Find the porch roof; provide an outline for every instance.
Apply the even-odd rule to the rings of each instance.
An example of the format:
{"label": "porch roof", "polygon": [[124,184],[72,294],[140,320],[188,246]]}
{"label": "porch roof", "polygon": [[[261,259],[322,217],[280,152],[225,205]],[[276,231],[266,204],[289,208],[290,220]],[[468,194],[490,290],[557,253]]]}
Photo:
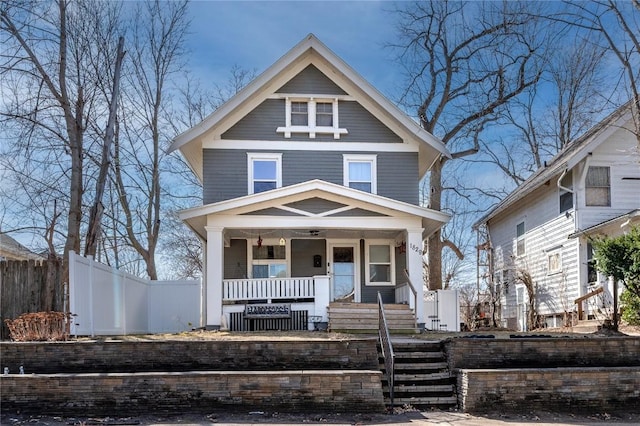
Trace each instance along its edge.
{"label": "porch roof", "polygon": [[[442,212],[418,206],[317,179],[310,181],[184,210],[179,213],[179,217],[204,240],[206,240],[206,227],[209,223],[209,216],[217,216],[235,224],[227,227],[258,229],[285,229],[294,228],[345,229],[401,230],[407,228],[409,223],[416,223],[415,219],[420,219],[420,225],[423,229],[423,237],[426,238],[449,221],[450,215]],[[292,209],[285,205],[312,198],[317,198],[344,205],[343,207],[323,212],[311,212]],[[373,214],[361,216],[357,215],[343,216],[338,214],[355,209],[368,211]],[[281,209],[282,215],[262,215],[258,213],[271,208]],[[256,225],[262,223],[267,225]]]}

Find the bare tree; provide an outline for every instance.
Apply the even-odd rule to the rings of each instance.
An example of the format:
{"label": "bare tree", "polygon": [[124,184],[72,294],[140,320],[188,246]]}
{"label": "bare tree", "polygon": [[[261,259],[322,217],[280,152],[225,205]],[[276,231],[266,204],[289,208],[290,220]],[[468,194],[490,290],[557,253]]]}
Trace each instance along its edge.
{"label": "bare tree", "polygon": [[162,215],[161,202],[162,197],[161,176],[165,148],[172,134],[166,112],[170,98],[170,78],[179,72],[183,64],[184,46],[188,25],[186,1],[163,3],[156,1],[137,4],[133,26],[133,44],[131,48],[131,68],[128,74],[128,89],[126,93],[126,105],[120,121],[120,129],[116,145],[115,180],[123,215],[122,224],[127,241],[139,253],[146,265],[146,272],[150,279],[157,280],[156,250],[158,243]]}
{"label": "bare tree", "polygon": [[[480,149],[479,136],[487,125],[497,119],[499,113],[521,93],[538,82],[543,64],[540,55],[545,52],[544,46],[546,42],[539,27],[539,20],[531,18],[532,12],[526,9],[538,4],[515,2],[465,2],[432,1],[408,4],[400,11],[400,60],[405,66],[408,84],[400,101],[407,107],[416,111],[422,127],[438,137],[454,152],[451,158],[458,159],[476,153]],[[439,231],[428,239],[429,289],[436,289],[442,286],[441,254],[443,246],[451,244],[443,241]],[[449,159],[442,158],[434,164],[429,174],[429,208],[442,210],[443,170]]]}
{"label": "bare tree", "polygon": [[[20,183],[27,201],[44,200],[48,206],[45,234],[51,250],[58,247],[53,242],[53,235],[63,235],[63,254],[65,261],[71,249],[79,253],[82,236],[81,229],[83,221],[83,198],[93,163],[86,163],[87,158],[98,158],[92,153],[100,144],[100,136],[95,130],[106,126],[100,125],[103,108],[101,102],[104,94],[96,83],[106,70],[114,66],[105,52],[109,51],[116,20],[118,5],[90,1],[74,2],[60,0],[53,2],[5,1],[0,8],[0,32],[3,38],[2,65],[3,93],[10,93],[14,96],[3,105],[1,114],[5,125],[10,126],[15,148],[10,154],[17,155],[6,163],[12,163],[13,178]],[[67,217],[63,230],[57,231],[58,216],[64,211]]]}
{"label": "bare tree", "polygon": [[566,8],[557,14],[553,18],[579,29],[585,30],[594,35],[598,43],[609,51],[619,63],[621,72],[617,75],[625,90],[617,90],[627,94],[626,99],[611,99],[618,104],[631,99],[634,106],[634,118],[635,132],[638,142],[638,149],[640,149],[640,0],[632,0],[627,2],[611,0],[595,0],[590,2],[575,2],[565,1]]}

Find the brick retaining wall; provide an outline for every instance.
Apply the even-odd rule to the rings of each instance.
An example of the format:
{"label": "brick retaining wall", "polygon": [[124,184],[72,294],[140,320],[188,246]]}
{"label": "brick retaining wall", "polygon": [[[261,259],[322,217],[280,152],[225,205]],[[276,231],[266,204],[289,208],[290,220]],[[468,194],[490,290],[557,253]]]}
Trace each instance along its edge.
{"label": "brick retaining wall", "polygon": [[380,372],[359,370],[317,371],[300,371],[279,372],[194,372],[172,373],[137,373],[25,375],[0,376],[0,384],[2,391],[2,411],[42,414],[73,415],[100,415],[121,416],[168,412],[213,412],[224,409],[294,411],[299,412],[384,412],[384,406]]}
{"label": "brick retaining wall", "polygon": [[534,369],[485,369],[473,370],[463,369],[458,372],[458,381],[459,405],[462,410],[468,412],[506,411],[539,410],[565,412],[569,411],[608,412],[619,410],[634,412],[640,412],[640,367],[611,367],[609,368],[556,368]]}
{"label": "brick retaining wall", "polygon": [[330,340],[281,341],[235,341],[229,340],[209,341],[121,341],[41,342],[0,342],[1,368],[9,367],[11,372],[17,372],[21,364],[27,373],[49,374],[58,373],[90,373],[158,371],[172,372],[176,371],[233,370],[279,370],[322,369],[355,369],[378,370],[378,358],[375,339],[344,340],[346,341]]}
{"label": "brick retaining wall", "polygon": [[608,337],[606,338],[522,338],[500,339],[476,338],[455,338],[446,340],[444,345],[450,369],[527,368],[576,367],[613,367],[640,366],[640,337]]}

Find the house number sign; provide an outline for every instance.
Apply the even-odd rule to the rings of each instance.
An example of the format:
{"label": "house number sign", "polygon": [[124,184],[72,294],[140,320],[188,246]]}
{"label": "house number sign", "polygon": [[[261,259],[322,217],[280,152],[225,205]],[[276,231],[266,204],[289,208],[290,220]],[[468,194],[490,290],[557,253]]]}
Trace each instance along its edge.
{"label": "house number sign", "polygon": [[291,318],[291,304],[252,304],[245,306],[244,318],[248,319],[265,318]]}
{"label": "house number sign", "polygon": [[412,243],[412,244],[409,245],[410,249],[411,250],[416,253],[422,254],[422,248],[417,245]]}

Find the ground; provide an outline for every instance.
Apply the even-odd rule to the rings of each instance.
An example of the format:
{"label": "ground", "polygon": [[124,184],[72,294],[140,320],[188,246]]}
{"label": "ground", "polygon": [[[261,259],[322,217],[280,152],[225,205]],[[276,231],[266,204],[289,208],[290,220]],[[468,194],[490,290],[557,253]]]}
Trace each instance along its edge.
{"label": "ground", "polygon": [[[546,412],[502,413],[491,413],[484,415],[472,415],[455,411],[419,411],[411,407],[397,407],[393,413],[384,414],[306,413],[286,413],[255,411],[248,407],[244,410],[203,414],[187,413],[169,416],[155,413],[132,417],[67,417],[5,413],[0,418],[0,424],[5,425],[169,425],[202,425],[221,424],[238,425],[263,424],[282,425],[317,424],[350,425],[437,425],[441,426],[524,425],[640,425],[640,412],[630,413],[554,413]],[[355,335],[323,332],[265,332],[239,333],[197,330],[189,332],[170,334],[114,336],[94,338],[78,338],[77,340],[93,339],[138,341],[153,340],[272,340],[276,338],[284,340],[344,340],[353,339]],[[498,339],[507,339],[513,335],[540,334],[557,337],[584,338],[605,338],[611,335],[621,335],[640,336],[640,327],[621,326],[620,333],[613,333],[605,330],[593,333],[574,333],[565,329],[549,329],[528,333],[518,333],[507,330],[477,330],[472,332],[458,333],[438,332],[407,336],[420,339],[433,340],[474,335],[491,335]]]}

